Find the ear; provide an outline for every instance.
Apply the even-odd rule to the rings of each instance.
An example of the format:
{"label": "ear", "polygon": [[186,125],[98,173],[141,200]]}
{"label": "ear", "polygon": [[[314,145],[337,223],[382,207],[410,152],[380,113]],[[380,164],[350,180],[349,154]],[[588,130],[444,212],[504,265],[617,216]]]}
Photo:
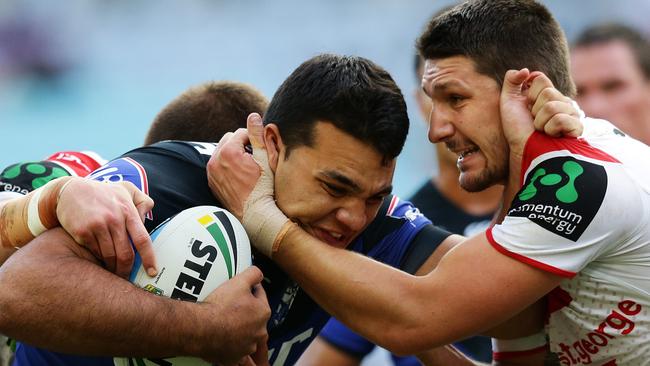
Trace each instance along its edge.
{"label": "ear", "polygon": [[269,161],[269,165],[273,173],[275,174],[278,162],[281,156],[284,152],[284,145],[281,138],[278,127],[272,123],[268,123],[264,128],[264,138],[266,146],[267,153]]}

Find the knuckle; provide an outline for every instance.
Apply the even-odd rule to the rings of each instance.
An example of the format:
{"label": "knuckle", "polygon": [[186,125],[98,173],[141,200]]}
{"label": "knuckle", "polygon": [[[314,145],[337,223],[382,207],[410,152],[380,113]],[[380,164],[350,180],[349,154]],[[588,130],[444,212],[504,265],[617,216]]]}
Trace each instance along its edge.
{"label": "knuckle", "polygon": [[557,99],[555,93],[556,90],[554,88],[550,87],[545,87],[540,93],[540,97],[541,97],[548,100],[551,99]]}

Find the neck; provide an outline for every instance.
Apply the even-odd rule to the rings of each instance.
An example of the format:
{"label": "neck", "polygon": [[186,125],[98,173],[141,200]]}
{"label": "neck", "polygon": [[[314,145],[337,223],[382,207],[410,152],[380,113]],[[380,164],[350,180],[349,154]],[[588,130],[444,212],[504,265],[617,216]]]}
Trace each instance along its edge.
{"label": "neck", "polygon": [[439,173],[436,177],[432,178],[432,183],[441,193],[445,197],[455,205],[468,214],[477,215],[486,215],[494,213],[499,207],[501,197],[502,197],[502,186],[494,186],[480,192],[468,192],[461,188],[459,184],[459,172],[456,166],[439,161]]}

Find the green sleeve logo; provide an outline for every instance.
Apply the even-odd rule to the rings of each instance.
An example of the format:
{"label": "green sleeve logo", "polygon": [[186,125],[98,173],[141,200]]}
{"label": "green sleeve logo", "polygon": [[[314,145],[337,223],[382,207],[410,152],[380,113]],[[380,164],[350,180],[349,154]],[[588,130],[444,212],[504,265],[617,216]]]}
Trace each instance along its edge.
{"label": "green sleeve logo", "polygon": [[[584,170],[578,162],[574,161],[567,161],[562,166],[562,170],[569,178],[567,182],[556,190],[555,195],[560,202],[567,203],[573,203],[578,199],[579,195],[574,183],[578,177],[584,173]],[[563,179],[561,175],[553,173],[547,174],[545,168],[539,168],[534,172],[530,182],[518,195],[519,200],[524,201],[531,199],[537,194],[537,188],[534,186],[537,181],[544,186],[555,186],[561,183]]]}
{"label": "green sleeve logo", "polygon": [[551,158],[541,162],[534,167],[528,175],[523,187],[516,196],[508,213],[509,216],[525,217],[548,230],[573,241],[577,241],[596,215],[603,201],[607,188],[607,175],[603,166],[568,156]]}

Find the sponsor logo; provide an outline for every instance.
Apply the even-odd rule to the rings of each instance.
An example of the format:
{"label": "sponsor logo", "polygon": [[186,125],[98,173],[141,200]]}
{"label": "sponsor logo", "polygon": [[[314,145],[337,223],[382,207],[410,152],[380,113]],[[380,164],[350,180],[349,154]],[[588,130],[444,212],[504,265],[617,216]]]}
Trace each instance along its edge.
{"label": "sponsor logo", "polygon": [[6,168],[0,176],[1,182],[4,191],[10,191],[25,194],[34,190],[44,185],[53,179],[71,175],[66,171],[54,163],[46,161],[40,162],[31,162],[14,164]]}
{"label": "sponsor logo", "polygon": [[[117,182],[128,181],[135,185],[139,190],[148,195],[149,195],[147,174],[145,170],[139,163],[132,159],[127,157],[123,157],[112,161],[90,174],[88,179],[91,179],[102,182]],[[150,210],[145,217],[150,220],[153,220],[152,212]]]}
{"label": "sponsor logo", "polygon": [[[180,273],[175,284],[175,287],[170,297],[176,299],[194,302],[198,301],[198,296],[201,292],[215,259],[218,257],[218,251],[216,247],[208,243],[204,243],[200,240],[193,238],[191,242],[191,252],[194,258],[186,260],[184,264],[185,271]],[[204,258],[206,260],[202,263],[197,263]]]}
{"label": "sponsor logo", "polygon": [[[208,214],[196,219],[210,234],[216,243],[216,247],[210,243],[204,243],[197,239],[192,239],[191,244],[191,253],[195,258],[191,260],[187,259],[184,264],[184,268],[189,271],[181,272],[176,282],[175,287],[170,297],[172,298],[196,302],[213,265],[220,251],[223,256],[229,278],[233,277],[235,273],[237,265],[235,234],[230,222],[225,214],[220,211],[216,211],[212,215]],[[223,234],[224,230],[232,240],[227,239]],[[201,264],[199,260],[205,258],[205,261]]]}
{"label": "sponsor logo", "polygon": [[[223,229],[223,231],[211,215],[206,215],[198,219],[199,223],[204,226],[214,239],[223,255],[226,265],[229,278],[232,278],[237,267],[237,244],[234,230],[226,214],[220,211],[217,211],[212,214],[214,214]],[[229,239],[226,239],[222,233],[225,231]]]}
{"label": "sponsor logo", "polygon": [[148,284],[142,288],[144,289],[144,290],[151,293],[155,295],[161,296],[164,295],[164,291],[161,289],[156,287],[152,284]]}
{"label": "sponsor logo", "polygon": [[[642,310],[642,306],[634,301],[630,300],[623,300],[617,304],[617,309],[613,310],[599,325],[599,326],[571,344],[566,344],[561,342],[557,345],[560,349],[558,357],[562,365],[592,364],[592,357],[598,355],[603,348],[608,346],[611,340],[615,339],[619,336],[625,336],[630,334],[635,328],[635,322],[628,317],[638,315]],[[614,361],[610,361],[604,365],[615,365]]]}
{"label": "sponsor logo", "polygon": [[572,157],[559,157],[546,160],[535,166],[527,176],[525,184],[513,201],[512,208],[508,211],[508,216],[525,217],[543,228],[572,241],[577,241],[596,215],[603,201],[607,188],[607,176],[604,167],[589,162],[578,160]]}

